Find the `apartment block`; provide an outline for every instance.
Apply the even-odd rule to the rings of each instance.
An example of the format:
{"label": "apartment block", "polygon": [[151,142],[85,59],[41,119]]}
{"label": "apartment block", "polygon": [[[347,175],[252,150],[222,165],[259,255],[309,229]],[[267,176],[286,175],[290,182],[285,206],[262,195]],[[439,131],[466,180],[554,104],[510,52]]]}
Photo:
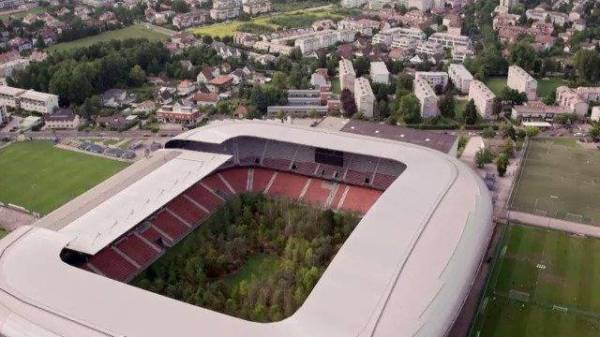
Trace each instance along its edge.
{"label": "apartment block", "polygon": [[7,106],[12,108],[16,108],[19,106],[19,102],[18,97],[26,91],[22,89],[5,86],[0,85],[0,106]]}
{"label": "apartment block", "polygon": [[237,0],[216,0],[213,2],[213,6],[210,12],[210,17],[214,20],[225,20],[238,17],[240,16],[241,6],[241,2]]}
{"label": "apartment block", "polygon": [[469,92],[469,100],[474,100],[475,105],[479,114],[484,118],[491,118],[493,113],[493,108],[494,100],[496,96],[483,82],[477,80],[473,80],[470,85]]}
{"label": "apartment block", "polygon": [[386,85],[390,83],[390,74],[385,63],[383,62],[371,62],[370,67],[370,74],[371,78],[374,83],[386,84]]}
{"label": "apartment block", "polygon": [[438,101],[437,95],[436,95],[434,90],[428,82],[421,78],[419,78],[414,81],[414,93],[420,103],[421,112],[421,116],[425,118],[429,118],[437,116],[439,114]]}
{"label": "apartment block", "polygon": [[529,101],[537,100],[537,80],[536,80],[522,68],[516,65],[511,65],[508,72],[507,85],[510,88],[526,94]]}
{"label": "apartment block", "polygon": [[439,44],[447,48],[453,48],[458,46],[467,47],[471,45],[471,41],[469,37],[462,35],[454,35],[454,34],[438,32],[431,35],[428,40]]}
{"label": "apartment block", "polygon": [[341,59],[339,63],[339,74],[340,86],[341,90],[346,89],[351,90],[349,91],[354,91],[354,85],[356,78],[356,74],[351,61],[346,59]]}
{"label": "apartment block", "polygon": [[468,71],[464,65],[460,64],[450,64],[448,70],[448,74],[450,79],[454,85],[460,92],[464,94],[468,94],[471,81],[473,80],[473,75]]}
{"label": "apartment block", "polygon": [[58,96],[53,94],[44,93],[33,90],[28,90],[19,96],[19,104],[21,109],[29,111],[33,111],[38,112],[44,114],[51,114],[54,110],[58,108]]}
{"label": "apartment block", "polygon": [[390,46],[394,40],[399,39],[404,37],[409,38],[415,40],[425,40],[426,35],[421,29],[415,28],[408,28],[398,27],[384,30],[380,32],[373,37],[373,43],[375,44],[379,43],[384,44]]}
{"label": "apartment block", "polygon": [[354,87],[355,102],[357,107],[357,111],[361,113],[366,117],[369,118],[373,117],[373,110],[375,99],[372,89],[369,82],[364,76],[355,80]]}
{"label": "apartment block", "polygon": [[242,8],[243,12],[244,12],[250,15],[257,15],[263,13],[267,13],[271,11],[272,11],[272,4],[270,0],[251,0],[243,4]]}
{"label": "apartment block", "polygon": [[417,71],[415,74],[415,80],[420,79],[424,80],[429,83],[432,88],[435,88],[439,86],[443,88],[447,87],[449,77],[446,72],[427,72]]}

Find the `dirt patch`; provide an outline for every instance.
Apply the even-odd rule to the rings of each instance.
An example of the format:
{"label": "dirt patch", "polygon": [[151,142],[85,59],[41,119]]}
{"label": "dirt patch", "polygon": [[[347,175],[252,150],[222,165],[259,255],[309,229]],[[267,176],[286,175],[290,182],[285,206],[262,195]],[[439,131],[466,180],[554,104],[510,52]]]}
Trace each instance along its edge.
{"label": "dirt patch", "polygon": [[5,229],[11,231],[25,225],[30,225],[37,220],[34,216],[25,212],[2,206],[0,206],[0,227]]}

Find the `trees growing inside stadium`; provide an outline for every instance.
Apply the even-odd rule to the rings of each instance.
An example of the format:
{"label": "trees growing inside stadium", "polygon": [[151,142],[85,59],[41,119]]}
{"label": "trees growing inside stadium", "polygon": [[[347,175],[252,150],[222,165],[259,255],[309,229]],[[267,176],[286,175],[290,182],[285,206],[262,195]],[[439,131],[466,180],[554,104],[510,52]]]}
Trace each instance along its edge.
{"label": "trees growing inside stadium", "polygon": [[278,321],[293,314],[304,301],[333,257],[357,224],[359,219],[350,213],[335,213],[330,210],[322,210],[285,201],[269,199],[259,194],[244,194],[229,201],[198,229],[169,251],[135,280],[134,284],[145,289],[196,305],[246,319],[263,322]]}
{"label": "trees growing inside stadium", "polygon": [[439,101],[438,105],[439,107],[440,113],[443,117],[450,118],[454,118],[455,116],[455,107],[456,103],[455,102],[454,96],[449,90]]}
{"label": "trees growing inside stadium", "polygon": [[502,177],[505,175],[509,164],[509,156],[505,153],[501,153],[496,160],[497,170],[499,176]]}
{"label": "trees growing inside stadium", "polygon": [[355,101],[354,95],[348,88],[342,90],[340,97],[341,104],[343,112],[345,117],[353,116],[357,111],[357,107]]}

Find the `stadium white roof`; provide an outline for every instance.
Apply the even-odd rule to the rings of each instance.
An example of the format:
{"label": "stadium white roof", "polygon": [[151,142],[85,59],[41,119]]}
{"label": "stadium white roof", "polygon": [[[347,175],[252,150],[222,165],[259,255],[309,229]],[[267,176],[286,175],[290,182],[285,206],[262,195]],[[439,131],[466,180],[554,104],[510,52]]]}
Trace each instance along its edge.
{"label": "stadium white roof", "polygon": [[171,200],[183,192],[220,166],[229,159],[230,155],[184,151],[178,156],[126,188],[114,196],[74,221],[59,231],[73,236],[73,240],[68,243],[67,248],[93,255],[141,222]]}
{"label": "stadium white roof", "polygon": [[[491,198],[482,181],[466,166],[454,158],[433,150],[409,144],[346,133],[257,122],[239,122],[211,125],[185,133],[176,138],[216,143],[240,136],[252,136],[395,159],[406,164],[407,168],[386,191],[363,218],[331,263],[301,308],[292,316],[280,322],[265,324],[246,321],[156,295],[65,264],[59,258],[60,251],[80,235],[76,232],[93,233],[88,227],[111,225],[100,215],[67,231],[56,232],[40,228],[21,228],[0,242],[0,333],[9,336],[162,336],[233,336],[256,337],[303,336],[318,337],[359,336],[444,336],[458,315],[482,259],[491,234]],[[157,186],[149,176],[143,179],[146,193],[151,193]],[[157,170],[170,170],[173,175],[181,174],[180,168],[163,165]]]}

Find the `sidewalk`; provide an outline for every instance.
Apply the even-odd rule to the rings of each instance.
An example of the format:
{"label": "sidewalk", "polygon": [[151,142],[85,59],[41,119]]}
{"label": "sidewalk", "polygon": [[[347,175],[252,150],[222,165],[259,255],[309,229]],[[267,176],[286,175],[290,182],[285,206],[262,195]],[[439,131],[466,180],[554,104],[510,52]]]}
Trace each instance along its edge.
{"label": "sidewalk", "polygon": [[567,232],[600,238],[600,227],[591,225],[587,225],[568,221],[521,212],[514,211],[510,211],[508,216],[509,220],[514,221],[522,222],[522,223],[540,227],[554,229]]}

